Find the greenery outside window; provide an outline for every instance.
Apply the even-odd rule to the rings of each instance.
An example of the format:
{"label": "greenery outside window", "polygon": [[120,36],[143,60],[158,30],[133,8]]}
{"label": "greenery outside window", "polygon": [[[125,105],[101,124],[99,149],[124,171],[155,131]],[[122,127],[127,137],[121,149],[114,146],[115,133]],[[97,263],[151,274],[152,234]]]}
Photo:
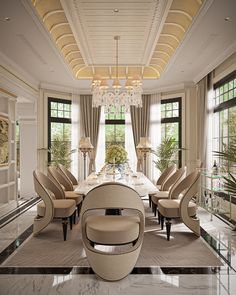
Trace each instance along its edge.
{"label": "greenery outside window", "polygon": [[[176,145],[179,149],[183,146],[181,145],[182,139],[181,129],[182,113],[182,107],[181,98],[179,97],[177,98],[167,99],[161,100],[161,140],[162,142],[166,139],[171,137],[175,139]],[[182,161],[182,152],[180,149],[179,152],[176,156],[176,160],[179,164],[180,168],[181,167]]]}
{"label": "greenery outside window", "polygon": [[[236,143],[236,71],[230,75],[214,85],[214,95],[213,102],[214,106],[213,127],[213,150],[215,151],[222,152],[233,143]],[[224,166],[223,160],[221,159],[217,160],[221,166]],[[227,163],[229,169],[232,163]],[[231,168],[231,172],[234,172]]]}
{"label": "greenery outside window", "polygon": [[121,108],[121,110],[118,114],[114,111],[110,112],[105,115],[105,144],[106,150],[110,145],[117,144],[122,146],[125,147],[125,112],[124,108]]}
{"label": "greenery outside window", "polygon": [[[48,149],[53,151],[54,150],[61,146],[61,152],[68,155],[70,154],[71,146],[71,101],[69,100],[53,98],[49,97],[48,100]],[[53,152],[48,153],[48,162],[50,163],[56,161],[55,156]]]}

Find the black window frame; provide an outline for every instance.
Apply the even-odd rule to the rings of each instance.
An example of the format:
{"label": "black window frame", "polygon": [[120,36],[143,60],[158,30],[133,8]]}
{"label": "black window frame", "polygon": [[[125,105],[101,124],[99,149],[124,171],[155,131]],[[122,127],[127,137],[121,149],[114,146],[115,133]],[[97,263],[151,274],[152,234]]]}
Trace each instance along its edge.
{"label": "black window frame", "polygon": [[164,104],[178,102],[179,106],[179,115],[178,117],[162,118],[161,119],[161,124],[166,123],[178,123],[179,125],[178,132],[179,144],[178,148],[179,147],[178,157],[179,167],[183,166],[182,165],[182,149],[181,151],[182,145],[182,97],[177,97],[175,98],[162,99],[161,101],[161,105]]}
{"label": "black window frame", "polygon": [[[51,114],[51,102],[55,102],[60,103],[67,104],[71,105],[72,104],[71,100],[49,97],[48,98],[48,149],[52,148],[51,147],[51,123],[62,123],[71,124],[71,119],[67,118],[52,117]],[[48,151],[48,161],[50,164],[51,160],[51,155]]]}
{"label": "black window frame", "polygon": [[[108,125],[121,125],[125,126],[125,119],[106,119],[105,117],[105,126]],[[105,141],[105,146],[106,144],[106,139]],[[123,113],[125,114],[126,113],[122,112]],[[109,118],[109,113],[108,116]]]}
{"label": "black window frame", "polygon": [[[220,111],[228,110],[234,107],[236,107],[236,96],[234,96],[234,97],[226,101],[220,103],[213,108],[213,114],[222,112]],[[231,82],[231,81],[236,79],[236,71],[234,71],[219,81],[214,84],[213,87],[214,91],[227,83]],[[228,139],[228,144],[229,142],[229,136],[230,138],[229,134],[227,137]],[[216,99],[216,95],[215,93],[214,99]],[[229,124],[227,127],[229,132]],[[220,135],[220,130],[218,130],[218,131]],[[221,138],[219,135],[219,139]],[[221,151],[221,150],[222,149],[218,150]],[[229,89],[228,92],[230,91]],[[212,140],[214,139],[213,137]],[[219,127],[220,129],[220,126]]]}

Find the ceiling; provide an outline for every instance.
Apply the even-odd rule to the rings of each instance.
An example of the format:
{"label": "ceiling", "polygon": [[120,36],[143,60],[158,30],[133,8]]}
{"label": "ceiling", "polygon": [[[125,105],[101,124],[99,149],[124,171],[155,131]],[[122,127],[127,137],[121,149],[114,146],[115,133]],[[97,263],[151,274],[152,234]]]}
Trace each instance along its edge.
{"label": "ceiling", "polygon": [[173,87],[182,83],[196,82],[236,50],[235,28],[236,24],[236,0],[230,0],[138,0],[117,1],[98,0],[9,0],[0,2],[0,55],[1,65],[9,65],[33,83],[76,88],[82,91],[89,91],[92,77],[97,74],[104,78],[115,78],[115,45],[114,36],[119,34],[119,75],[121,79],[131,78],[138,73],[143,79],[144,92]]}

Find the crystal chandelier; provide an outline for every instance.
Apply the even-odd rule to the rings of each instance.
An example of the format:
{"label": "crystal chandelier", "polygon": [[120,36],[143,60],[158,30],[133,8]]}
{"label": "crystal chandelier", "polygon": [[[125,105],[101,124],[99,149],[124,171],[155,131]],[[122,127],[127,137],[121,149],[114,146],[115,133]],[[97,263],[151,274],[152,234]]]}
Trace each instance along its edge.
{"label": "crystal chandelier", "polygon": [[142,94],[143,90],[142,87],[142,83],[139,76],[135,76],[133,80],[128,79],[123,90],[118,77],[118,40],[120,40],[120,36],[115,36],[114,39],[116,42],[116,77],[113,81],[112,88],[114,88],[110,90],[106,80],[98,77],[94,77],[92,84],[92,102],[93,107],[105,106],[105,113],[113,112],[117,113],[121,111],[122,107],[127,114],[130,110],[130,106],[142,107]]}

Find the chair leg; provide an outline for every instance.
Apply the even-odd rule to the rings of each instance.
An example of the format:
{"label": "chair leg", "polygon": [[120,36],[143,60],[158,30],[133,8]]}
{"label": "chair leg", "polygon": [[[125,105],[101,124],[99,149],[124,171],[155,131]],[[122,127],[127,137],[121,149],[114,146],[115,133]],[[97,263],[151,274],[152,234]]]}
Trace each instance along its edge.
{"label": "chair leg", "polygon": [[151,207],[152,203],[151,199],[151,195],[149,195],[149,207]]}
{"label": "chair leg", "polygon": [[81,209],[82,203],[81,203],[77,205],[77,211],[78,219],[80,215],[80,211]]}
{"label": "chair leg", "polygon": [[170,218],[166,218],[166,224],[167,238],[168,242],[170,240],[170,236],[171,226],[171,219]]}
{"label": "chair leg", "polygon": [[73,214],[73,223],[76,224],[76,209]]}
{"label": "chair leg", "polygon": [[161,216],[159,210],[157,208],[158,218],[158,222],[160,225],[161,221]]}
{"label": "chair leg", "polygon": [[162,231],[164,227],[164,216],[160,214],[160,219],[161,227]]}
{"label": "chair leg", "polygon": [[157,207],[157,206],[154,202],[153,205],[153,209],[155,218],[156,217]]}
{"label": "chair leg", "polygon": [[67,229],[68,219],[66,218],[62,218],[62,222],[63,232],[64,242],[66,239],[67,233]]}
{"label": "chair leg", "polygon": [[72,230],[73,220],[73,215],[75,214],[73,214],[69,217],[70,225],[70,230]]}

